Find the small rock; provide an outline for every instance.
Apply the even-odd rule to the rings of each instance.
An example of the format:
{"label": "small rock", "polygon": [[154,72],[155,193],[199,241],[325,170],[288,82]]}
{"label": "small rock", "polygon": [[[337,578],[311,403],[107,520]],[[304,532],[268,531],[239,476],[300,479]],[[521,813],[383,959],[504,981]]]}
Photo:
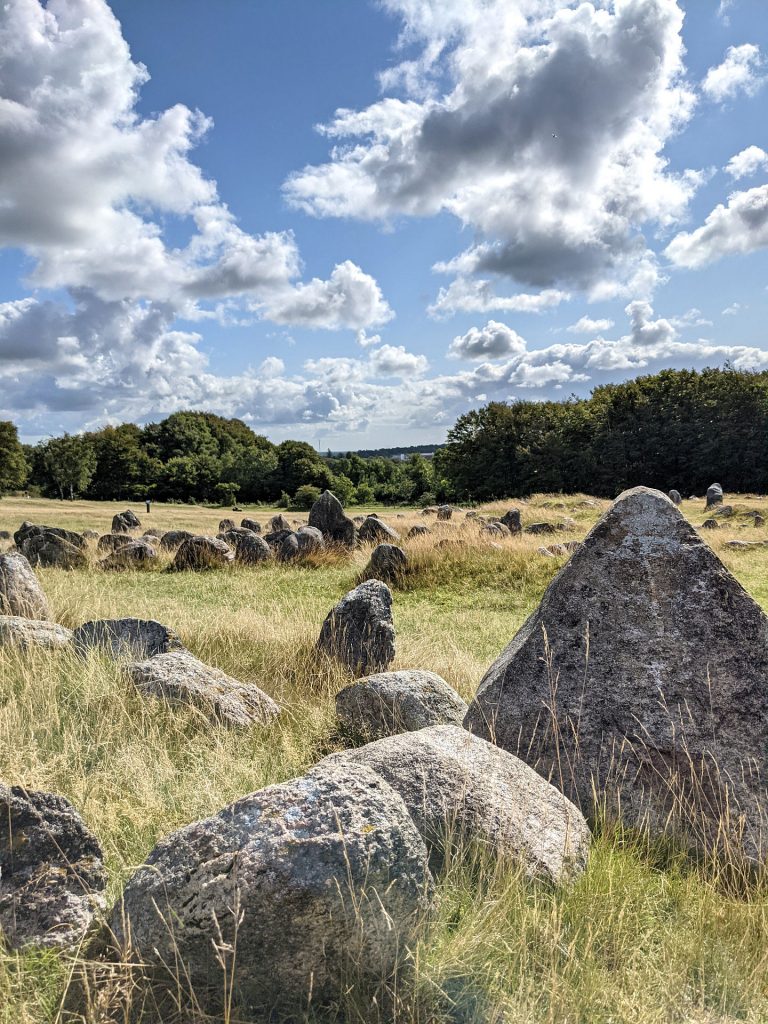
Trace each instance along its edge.
{"label": "small rock", "polygon": [[238,530],[230,531],[224,535],[223,539],[234,552],[236,562],[246,565],[254,565],[271,559],[273,554],[271,548],[264,538],[245,528]]}
{"label": "small rock", "polygon": [[522,529],[521,518],[521,514],[519,509],[514,508],[507,511],[500,521],[510,532],[512,534],[520,533]]}
{"label": "small rock", "polygon": [[557,528],[554,524],[546,522],[540,522],[531,524],[525,528],[524,532],[528,534],[534,535],[553,534],[557,532]]}
{"label": "small rock", "polygon": [[714,483],[707,489],[706,496],[706,509],[723,503],[723,491],[722,486],[718,483]]}
{"label": "small rock", "polygon": [[278,716],[280,707],[256,685],[243,683],[227,675],[220,670],[204,664],[187,651],[176,650],[151,656],[146,660],[128,665],[127,672],[142,696],[161,698],[171,702],[187,704],[197,708],[207,718],[231,727],[247,727],[257,724],[266,724]]}
{"label": "small rock", "polygon": [[46,649],[62,648],[68,646],[72,639],[72,632],[59,624],[48,621],[43,621],[17,616],[0,616],[0,645],[16,646],[22,649],[27,649],[35,647]]}
{"label": "small rock", "polygon": [[21,616],[38,620],[50,618],[50,611],[47,599],[26,557],[18,551],[0,555],[0,615]]}
{"label": "small rock", "polygon": [[468,706],[447,682],[435,673],[419,670],[402,670],[371,675],[358,680],[338,693],[335,700],[337,716],[344,729],[358,740],[367,741],[440,724],[452,724],[461,726]]}
{"label": "small rock", "polygon": [[100,566],[106,570],[120,570],[144,567],[150,564],[157,559],[157,553],[154,547],[148,543],[146,539],[132,541],[118,548],[110,555],[100,561]]}
{"label": "small rock", "polygon": [[390,583],[396,583],[402,580],[408,565],[408,557],[403,549],[391,544],[379,544],[371,553],[370,560],[363,574],[365,579],[378,579]]}
{"label": "small rock", "polygon": [[358,536],[359,540],[365,543],[374,543],[389,542],[399,540],[400,536],[395,530],[388,526],[377,517],[372,515],[367,517],[358,530]]}
{"label": "small rock", "polygon": [[719,529],[719,524],[717,520],[712,518],[706,520],[701,524],[701,528],[706,529]]}
{"label": "small rock", "polygon": [[732,506],[728,505],[722,505],[715,508],[715,510],[712,516],[729,518],[734,515],[734,510]]}
{"label": "small rock", "polygon": [[176,650],[185,650],[175,631],[154,620],[144,620],[136,618],[118,619],[96,620],[87,622],[77,628],[72,637],[74,648],[79,654],[84,655],[91,649],[98,649],[115,658],[127,655],[137,658],[146,658]]}
{"label": "small rock", "polygon": [[234,560],[234,554],[228,545],[219,539],[201,536],[194,536],[183,541],[177,551],[173,562],[169,568],[174,571],[187,570],[207,570],[229,566]]}
{"label": "small rock", "polygon": [[195,536],[188,531],[180,530],[172,530],[164,533],[160,540],[160,547],[166,551],[174,551],[178,549],[184,541],[190,540]]}
{"label": "small rock", "polygon": [[437,516],[438,520],[446,521],[451,519],[453,512],[453,508],[449,505],[442,505],[437,508]]}
{"label": "small rock", "polygon": [[343,597],[327,616],[320,633],[318,646],[321,650],[340,661],[354,673],[363,674],[386,670],[395,657],[395,631],[392,616],[392,595],[385,583],[377,580],[370,580],[361,584]]}
{"label": "small rock", "polygon": [[241,521],[241,528],[246,529],[258,534],[262,532],[261,524],[254,519],[245,517]]}
{"label": "small rock", "polygon": [[416,537],[429,535],[431,532],[429,528],[425,525],[418,524],[411,527],[406,537],[407,541]]}
{"label": "small rock", "polygon": [[292,532],[292,527],[289,521],[281,513],[271,518],[270,523],[270,532],[275,533],[286,530]]}
{"label": "small rock", "polygon": [[218,529],[220,533],[224,533],[228,532],[237,528],[236,523],[230,518],[225,518],[220,521]]}
{"label": "small rock", "polygon": [[682,497],[679,491],[673,489],[669,491],[668,495],[675,505],[679,506],[682,502]]}
{"label": "small rock", "polygon": [[113,533],[127,533],[133,530],[140,528],[141,524],[136,515],[131,510],[127,510],[118,514],[113,517],[111,529]]}

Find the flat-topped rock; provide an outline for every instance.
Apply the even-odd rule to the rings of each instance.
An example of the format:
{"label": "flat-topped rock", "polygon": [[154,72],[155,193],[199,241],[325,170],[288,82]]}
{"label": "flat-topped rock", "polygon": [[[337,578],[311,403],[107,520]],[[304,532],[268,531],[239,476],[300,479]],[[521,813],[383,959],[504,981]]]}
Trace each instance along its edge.
{"label": "flat-topped rock", "polygon": [[335,700],[337,716],[344,729],[358,739],[367,741],[440,724],[462,725],[467,709],[467,704],[446,681],[436,674],[428,671],[411,669],[374,674],[357,680],[337,693]]}
{"label": "flat-topped rock", "polygon": [[360,526],[358,532],[358,539],[363,542],[368,543],[390,543],[400,539],[399,533],[384,523],[376,516],[368,516]]}
{"label": "flat-topped rock", "polygon": [[97,649],[115,658],[126,656],[137,658],[146,658],[176,650],[185,650],[176,632],[154,620],[146,620],[135,618],[123,618],[88,621],[74,631],[72,639],[75,650],[83,655],[92,649]]}
{"label": "flat-topped rock", "polygon": [[59,624],[45,620],[37,620],[19,616],[8,616],[2,615],[0,619],[0,646],[14,646],[22,649],[39,648],[51,650],[68,646],[72,639],[72,632]]}
{"label": "flat-topped rock", "polygon": [[173,571],[181,571],[188,570],[197,571],[228,567],[234,561],[235,556],[229,545],[217,538],[201,536],[194,536],[182,541],[169,568]]}
{"label": "flat-topped rock", "polygon": [[718,831],[729,807],[725,833],[736,831],[735,815],[743,814],[743,833],[729,836],[751,857],[763,860],[768,852],[765,788],[766,751],[768,747],[768,618],[666,496],[657,491],[636,487],[618,498],[551,583],[540,604],[486,674],[466,718],[465,727],[523,758],[588,812],[592,810],[593,792],[628,823],[662,829],[667,821],[693,845],[709,848],[719,841]]}

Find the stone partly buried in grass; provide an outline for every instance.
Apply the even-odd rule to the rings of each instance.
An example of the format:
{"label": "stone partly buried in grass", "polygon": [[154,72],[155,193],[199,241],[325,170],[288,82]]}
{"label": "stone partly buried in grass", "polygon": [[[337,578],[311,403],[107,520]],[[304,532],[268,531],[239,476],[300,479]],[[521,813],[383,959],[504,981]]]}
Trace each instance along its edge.
{"label": "stone partly buried in grass", "polygon": [[10,787],[0,784],[0,937],[12,950],[29,946],[64,947],[76,945],[86,933],[97,910],[103,908],[106,878],[100,846],[75,810],[63,797],[43,792],[27,792],[21,787]]}
{"label": "stone partly buried in grass", "polygon": [[223,671],[205,664],[186,651],[171,651],[128,665],[126,671],[138,690],[144,697],[159,698],[173,703],[190,705],[199,711],[206,719],[232,727],[248,727],[258,724],[267,724],[279,715],[279,706],[256,685],[243,683],[227,675]]}
{"label": "stone partly buried in grass", "polygon": [[467,728],[526,760],[585,810],[595,813],[594,800],[629,824],[672,829],[691,845],[707,851],[725,843],[757,860],[767,856],[766,750],[768,746],[768,619],[666,495],[642,487],[621,494],[548,587],[540,605],[485,675],[464,722]]}
{"label": "stone partly buried in grass", "polygon": [[331,755],[319,764],[365,766],[380,775],[402,797],[430,852],[430,862],[434,871],[441,869],[448,848],[460,852],[468,843],[516,861],[526,876],[560,884],[580,874],[586,865],[591,836],[582,814],[572,803],[521,760],[455,725],[439,725],[378,740],[356,749]]}
{"label": "stone partly buried in grass", "polygon": [[24,650],[32,648],[40,648],[50,650],[69,646],[72,640],[72,631],[54,622],[37,620],[19,616],[0,616],[0,646],[13,646]]}
{"label": "stone partly buried in grass", "polygon": [[468,706],[450,685],[436,673],[420,670],[402,670],[376,674],[360,679],[340,691],[335,698],[337,717],[344,730],[356,738],[366,741],[443,724],[461,725]]}
{"label": "stone partly buried in grass", "polygon": [[136,658],[145,658],[171,651],[185,649],[176,633],[171,629],[154,620],[146,620],[135,618],[123,618],[121,619],[93,620],[83,624],[76,629],[72,637],[73,646],[78,654],[85,655],[90,650],[98,650],[114,658],[125,656]]}
{"label": "stone partly buried in grass", "polygon": [[395,630],[392,615],[392,594],[386,584],[379,580],[368,580],[345,595],[329,613],[323,624],[318,641],[318,649],[343,663],[352,672],[363,674],[385,670],[395,658]]}
{"label": "stone partly buried in grass", "polygon": [[433,888],[426,848],[400,796],[379,775],[362,765],[317,766],[304,777],[247,795],[214,816],[181,829],[160,842],[129,882],[109,921],[120,955],[132,956],[146,963],[162,1006],[162,991],[167,990],[169,1009],[177,997],[191,989],[202,1012],[220,1014],[223,994],[231,983],[235,1007],[254,1020],[253,1014],[284,1014],[334,1003],[351,983],[360,991],[392,978],[416,938],[421,917],[429,906]]}

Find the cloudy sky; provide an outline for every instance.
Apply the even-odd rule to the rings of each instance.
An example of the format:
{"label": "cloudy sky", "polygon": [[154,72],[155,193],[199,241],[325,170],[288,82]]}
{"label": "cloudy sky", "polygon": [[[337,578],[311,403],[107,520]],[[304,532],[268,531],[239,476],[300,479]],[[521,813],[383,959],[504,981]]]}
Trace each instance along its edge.
{"label": "cloudy sky", "polygon": [[762,0],[114,0],[5,0],[0,7],[0,418],[15,420],[25,440],[125,420],[148,422],[183,407],[239,416],[275,441],[294,436],[333,449],[439,442],[460,413],[487,401],[587,395],[593,386],[670,366],[768,368],[768,9]]}

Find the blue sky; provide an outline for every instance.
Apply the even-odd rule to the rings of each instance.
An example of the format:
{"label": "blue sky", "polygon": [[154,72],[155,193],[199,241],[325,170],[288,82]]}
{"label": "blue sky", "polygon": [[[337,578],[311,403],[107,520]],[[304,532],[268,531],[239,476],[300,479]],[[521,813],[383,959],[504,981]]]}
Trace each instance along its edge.
{"label": "blue sky", "polygon": [[562,397],[667,366],[768,368],[766,313],[768,267],[768,13],[763,0],[573,0],[162,0],[9,0],[0,12],[0,417],[14,420],[25,440],[114,422],[155,420],[181,407],[240,416],[275,441],[294,436],[333,449],[441,441],[459,414],[486,401]]}

